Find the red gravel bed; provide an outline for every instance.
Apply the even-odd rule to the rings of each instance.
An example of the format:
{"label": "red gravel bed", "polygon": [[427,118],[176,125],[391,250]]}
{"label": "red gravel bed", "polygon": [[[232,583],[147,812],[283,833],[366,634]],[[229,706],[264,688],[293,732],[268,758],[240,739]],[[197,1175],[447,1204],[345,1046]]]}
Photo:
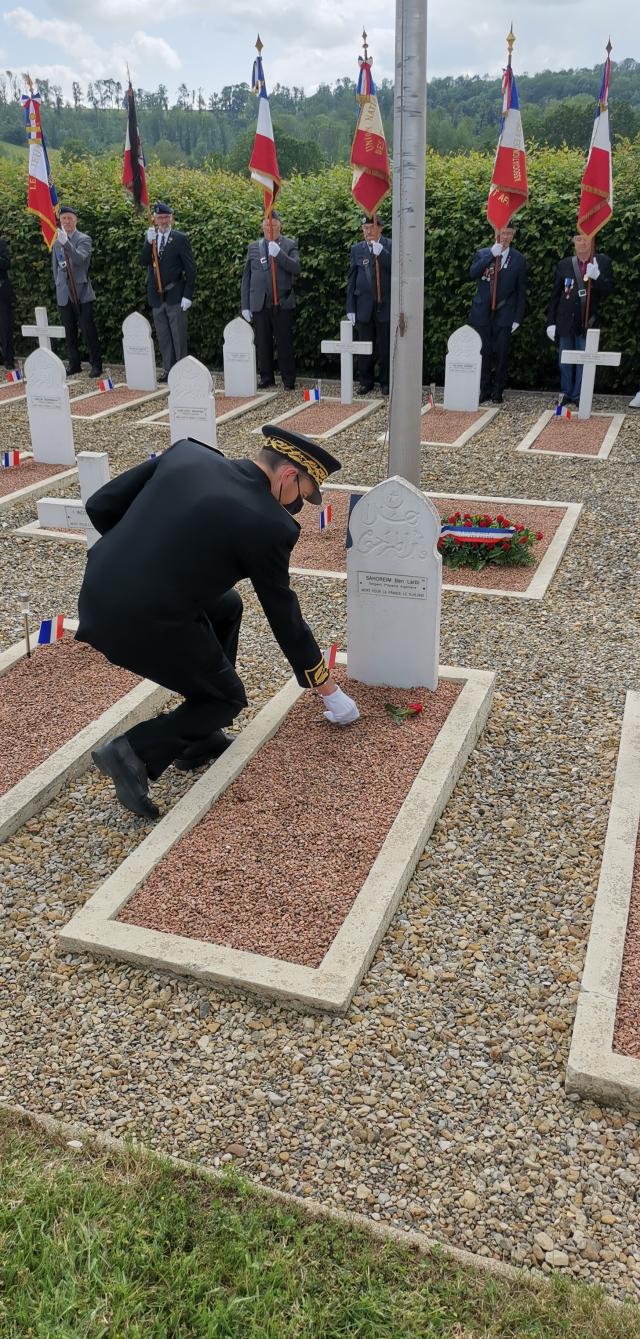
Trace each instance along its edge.
{"label": "red gravel bed", "polygon": [[15,383],[9,383],[4,385],[0,385],[0,403],[5,401],[23,397],[26,395],[26,383],[23,381]]}
{"label": "red gravel bed", "polygon": [[446,410],[441,406],[436,406],[421,416],[421,444],[425,444],[427,441],[446,444],[451,444],[481,418],[486,411],[485,409],[474,411],[454,411]]}
{"label": "red gravel bed", "polygon": [[[504,508],[488,497],[474,503],[454,496],[447,498],[431,498],[441,517],[456,511],[473,514],[502,512],[511,520],[543,533],[543,539],[533,544],[535,563],[523,568],[502,568],[491,565],[481,571],[474,571],[470,568],[454,569],[443,565],[443,581],[446,586],[470,586],[520,592],[527,590],[537,566],[550,544],[565,514],[565,508],[528,504],[524,506],[505,504]],[[319,532],[319,510],[306,506],[298,518],[301,522],[301,535],[293,551],[291,567],[307,569],[317,569],[340,573],[346,571],[346,533],[349,493],[337,490],[323,490],[323,500],[332,504],[333,523],[329,532]]]}
{"label": "red gravel bed", "polygon": [[123,405],[134,405],[153,393],[130,389],[126,387],[120,387],[108,392],[97,392],[84,400],[78,397],[70,400],[71,415],[90,418]]}
{"label": "red gravel bed", "polygon": [[[356,897],[415,778],[460,692],[461,684],[443,681],[433,695],[423,688],[406,691],[345,683],[358,702],[362,719],[349,728],[332,727],[324,721],[317,696],[309,691],[296,703],[274,737],[264,745],[208,813],[157,866],[118,917],[120,921],[314,967],[321,962]],[[403,705],[418,699],[424,704],[424,715],[397,726],[383,709],[387,700]]]}
{"label": "red gravel bed", "polygon": [[640,837],[637,842],[632,882],[631,896],[618,998],[613,1044],[614,1051],[633,1058],[640,1059]]}
{"label": "red gravel bed", "polygon": [[351,405],[342,405],[339,400],[321,400],[317,402],[311,402],[307,405],[301,405],[299,412],[284,420],[283,426],[288,430],[299,431],[311,437],[315,437],[345,422],[366,407],[368,401],[364,397]]}
{"label": "red gravel bed", "polygon": [[5,794],[31,771],[141,681],[136,676],[113,666],[89,646],[75,641],[72,634],[66,634],[60,642],[34,650],[30,661],[26,656],[0,677],[0,794]]}
{"label": "red gravel bed", "polygon": [[58,474],[73,467],[59,464],[44,464],[36,462],[30,457],[21,462],[18,466],[7,469],[0,469],[0,497],[4,497],[19,490]]}
{"label": "red gravel bed", "polygon": [[612,417],[593,417],[582,421],[577,418],[561,419],[554,416],[531,445],[530,450],[581,454],[587,456],[597,456],[612,422]]}

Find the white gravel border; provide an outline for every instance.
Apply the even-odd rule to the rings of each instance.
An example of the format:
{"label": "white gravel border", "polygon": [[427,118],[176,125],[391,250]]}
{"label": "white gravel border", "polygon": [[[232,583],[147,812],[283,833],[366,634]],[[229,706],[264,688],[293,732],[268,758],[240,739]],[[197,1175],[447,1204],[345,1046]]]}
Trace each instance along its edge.
{"label": "white gravel border", "polygon": [[[211,985],[245,991],[286,1002],[293,1007],[345,1013],[398,905],[425,845],[487,720],[494,690],[495,672],[441,665],[440,678],[462,682],[464,686],[403,803],[372,868],[319,968],[307,967],[256,954],[115,921],[115,917],[170,849],[202,818],[259,749],[274,733],[304,691],[293,677],[240,733],[233,745],[202,776],[58,934],[62,951],[88,951],[143,965],[148,968],[192,976]],[[345,665],[347,658],[342,652],[337,659]]]}
{"label": "white gravel border", "polygon": [[[148,680],[144,680],[87,726],[74,735],[0,798],[0,841],[4,841],[25,822],[41,811],[62,788],[67,780],[82,773],[91,763],[91,751],[108,739],[130,728],[164,705],[172,694]],[[0,678],[26,655],[26,640],[23,639],[0,654]],[[74,633],[78,626],[77,620],[64,619],[64,629]],[[43,654],[35,650],[37,628],[32,634],[32,654]],[[47,723],[43,720],[43,730]]]}
{"label": "white gravel border", "polygon": [[[555,533],[552,541],[532,575],[530,584],[526,591],[509,591],[504,589],[450,584],[443,580],[443,591],[454,593],[525,600],[542,600],[561,561],[577,523],[584,504],[571,503],[538,499],[495,497],[457,493],[424,492],[431,499],[450,497],[464,501],[478,501],[493,502],[499,505],[542,506],[564,508],[565,514]],[[290,575],[347,581],[347,572],[336,572],[332,570],[301,568],[290,566]],[[355,486],[327,482],[323,488],[329,491],[334,490],[353,492],[369,492],[369,486]]]}
{"label": "white gravel border", "polygon": [[613,1039],[640,820],[640,691],[627,691],[617,765],[602,863],[566,1072],[566,1091],[604,1104],[640,1112],[640,1060],[613,1051]]}
{"label": "white gravel border", "polygon": [[[323,433],[316,434],[311,427],[306,433],[316,441],[324,441],[351,427],[357,422],[369,416],[384,405],[385,401],[381,399],[376,399],[365,402],[363,406],[359,408],[356,406],[352,415],[337,425]],[[276,417],[268,421],[273,424],[281,423],[299,413],[314,409],[317,403],[342,403],[337,397],[323,397],[323,401],[317,402],[304,402]],[[254,434],[262,433],[262,425],[252,430]]]}
{"label": "white gravel border", "polygon": [[[73,406],[80,401],[103,394],[108,398],[109,392],[101,392],[94,390],[86,392],[79,396],[73,397],[70,401],[71,418],[86,423],[92,423],[136,407],[141,404],[168,395],[168,386],[163,386],[153,392],[143,393],[135,400],[122,405],[118,405],[110,409],[106,409],[94,415],[86,416],[73,413]],[[127,389],[126,382],[114,384],[113,390]]]}
{"label": "white gravel border", "polygon": [[540,417],[515,449],[519,453],[538,454],[544,457],[591,460],[602,460],[607,459],[624,422],[625,414],[597,412],[592,413],[591,417],[611,418],[611,423],[600,449],[595,455],[582,452],[564,452],[541,450],[532,445],[555,415],[555,410],[546,410]]}
{"label": "white gravel border", "polygon": [[[216,425],[220,425],[258,409],[279,395],[277,391],[258,393],[246,404],[218,415],[216,410]],[[168,408],[150,415],[148,415],[140,420],[140,426],[144,426],[170,430],[170,422],[163,423],[159,421],[168,413]],[[221,393],[214,391],[214,397]]]}

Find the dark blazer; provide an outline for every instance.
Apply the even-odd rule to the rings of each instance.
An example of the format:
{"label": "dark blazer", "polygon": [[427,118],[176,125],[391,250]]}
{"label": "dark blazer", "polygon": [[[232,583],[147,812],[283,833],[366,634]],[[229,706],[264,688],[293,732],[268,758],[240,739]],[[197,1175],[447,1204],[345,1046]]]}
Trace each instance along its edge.
{"label": "dark blazer", "polygon": [[[268,254],[268,242],[264,239],[249,243],[241,284],[241,310],[261,311],[264,306],[273,306],[273,291],[271,271]],[[293,281],[301,273],[297,240],[281,235],[278,240],[280,251],[275,259],[277,291],[279,304],[284,310],[295,308],[295,300],[293,290]]]}
{"label": "dark blazer", "polygon": [[375,258],[367,242],[363,240],[352,246],[347,282],[346,312],[355,312],[357,323],[369,323],[376,314],[378,320],[390,321],[392,245],[389,238],[381,237],[382,251],[378,257],[380,274],[381,303],[376,307]]}
{"label": "dark blazer", "polygon": [[4,238],[0,238],[0,304],[8,306],[13,303],[15,296],[14,291],[9,276],[9,272],[11,264],[10,250],[7,242]]}
{"label": "dark blazer", "polygon": [[161,306],[163,301],[170,305],[179,303],[183,296],[191,300],[195,290],[196,266],[189,241],[186,234],[172,228],[159,263],[161,279],[164,291],[163,297],[158,293],[152,257],[152,247],[146,238],[141,251],[141,265],[148,268],[147,283],[147,299],[152,308]]}
{"label": "dark blazer", "polygon": [[326,679],[321,650],[303,618],[297,598],[289,583],[289,559],[301,528],[272,495],[268,478],[252,460],[229,458],[191,439],[179,440],[161,456],[126,471],[94,493],[86,505],[89,518],[102,537],[90,550],[79,600],[78,640],[89,643],[117,664],[162,684],[182,667],[205,676],[219,647],[205,610],[245,577],[252,583],[277,642],[303,687],[315,686]]}
{"label": "dark blazer", "polygon": [[[547,310],[547,325],[556,325],[556,337],[580,335],[584,331],[582,301],[580,295],[581,290],[587,291],[587,281],[578,283],[573,264],[573,257],[567,257],[559,262],[555,275],[553,291]],[[613,291],[614,285],[612,265],[609,257],[605,254],[596,252],[594,257],[600,270],[600,278],[591,282],[591,295],[589,306],[588,327],[596,326],[601,301]],[[565,279],[572,280],[571,287],[565,287]]]}
{"label": "dark blazer", "polygon": [[96,296],[89,276],[92,252],[92,238],[76,229],[64,245],[55,240],[51,252],[52,270],[56,293],[56,300],[59,307],[67,306],[72,300],[68,279],[68,271],[67,264],[71,265],[78,301],[82,304],[94,301]]}
{"label": "dark blazer", "polygon": [[469,271],[470,278],[478,281],[468,320],[471,326],[477,328],[488,325],[492,320],[497,328],[511,327],[512,323],[522,324],[526,306],[526,264],[524,256],[512,246],[509,250],[506,268],[501,267],[498,276],[496,309],[492,316],[491,306],[494,266],[494,258],[489,247],[477,251]]}

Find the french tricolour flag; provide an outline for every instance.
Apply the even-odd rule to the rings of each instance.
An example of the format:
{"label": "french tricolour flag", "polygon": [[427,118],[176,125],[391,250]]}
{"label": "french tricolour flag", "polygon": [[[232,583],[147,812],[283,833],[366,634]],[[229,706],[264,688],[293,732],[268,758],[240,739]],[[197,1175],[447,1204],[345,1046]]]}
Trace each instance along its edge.
{"label": "french tricolour flag", "polygon": [[20,463],[20,450],[4,451],[1,457],[1,464],[3,469],[6,469],[18,466]]}
{"label": "french tricolour flag", "polygon": [[441,538],[452,538],[459,542],[482,543],[492,540],[500,540],[511,539],[515,533],[515,527],[479,527],[460,525],[444,525],[441,530]]}
{"label": "french tricolour flag", "polygon": [[320,401],[320,391],[318,386],[311,388],[304,388],[303,397],[306,402]]}
{"label": "french tricolour flag", "polygon": [[112,391],[114,388],[112,379],[108,376],[98,380],[97,385],[98,391],[103,392]]}
{"label": "french tricolour flag", "polygon": [[509,63],[503,77],[503,100],[501,128],[487,204],[487,218],[497,232],[507,226],[513,215],[526,203],[528,196],[528,187],[525,144],[516,81]]}
{"label": "french tricolour flag", "polygon": [[15,383],[19,382],[23,379],[22,374],[17,368],[7,372],[6,379],[8,383]]}
{"label": "french tricolour flag", "polygon": [[556,407],[555,412],[555,416],[568,419],[571,419],[572,415],[572,411],[566,406],[563,406],[560,402]]}
{"label": "french tricolour flag", "polygon": [[327,531],[331,528],[332,522],[332,504],[328,504],[322,508],[320,514],[320,531]]}
{"label": "french tricolour flag", "polygon": [[42,620],[38,634],[37,645],[48,645],[62,639],[64,631],[64,615],[61,614],[49,619]]}
{"label": "french tricolour flag", "polygon": [[265,82],[261,56],[259,54],[253,65],[251,88],[258,94],[258,113],[256,133],[249,163],[250,178],[263,188],[265,211],[269,212],[273,207],[281,182],[268,97]]}
{"label": "french tricolour flag", "polygon": [[605,63],[596,111],[588,159],[582,179],[580,201],[578,213],[578,230],[588,237],[593,237],[613,214],[612,161],[608,101],[610,74],[610,43],[607,48],[607,59]]}
{"label": "french tricolour flag", "polygon": [[338,647],[338,644],[336,640],[324,653],[324,658],[327,669],[331,672],[335,665]]}

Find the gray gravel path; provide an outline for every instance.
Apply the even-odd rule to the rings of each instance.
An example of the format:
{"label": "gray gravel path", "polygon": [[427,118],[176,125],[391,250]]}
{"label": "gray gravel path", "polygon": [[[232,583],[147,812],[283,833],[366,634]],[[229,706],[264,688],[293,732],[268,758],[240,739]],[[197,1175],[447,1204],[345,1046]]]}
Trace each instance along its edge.
{"label": "gray gravel path", "polygon": [[[132,1133],[158,1148],[216,1164],[233,1157],[256,1180],[400,1225],[420,1227],[435,1238],[514,1263],[534,1263],[602,1283],[616,1295],[640,1296],[639,1208],[640,1130],[630,1117],[564,1097],[564,1071],[603,846],[626,688],[640,686],[637,534],[640,416],[628,417],[608,462],[521,457],[512,450],[552,397],[511,395],[500,415],[465,447],[423,451],[423,482],[432,489],[585,502],[585,512],[543,604],[444,596],[441,660],[499,669],[498,691],[489,723],[422,858],[402,905],[345,1019],[302,1016],[127,967],[58,954],[54,932],[141,839],[145,830],[114,806],[107,784],[94,771],[71,783],[40,817],[24,826],[0,851],[4,925],[0,949],[0,1094],[3,1099],[117,1134]],[[0,647],[21,634],[15,591],[29,585],[36,616],[60,611],[73,616],[85,555],[70,547],[16,540],[10,529],[36,516],[34,503],[2,513],[0,524]],[[250,591],[239,656],[252,714],[289,673]],[[145,407],[93,425],[74,424],[78,449],[108,450],[114,472],[147,457],[154,436],[137,423]],[[344,461],[343,481],[372,484],[386,466],[375,435],[384,429],[383,411],[332,441]],[[296,586],[321,643],[345,633],[345,584],[296,579]],[[220,427],[220,446],[231,455],[254,450],[257,414]],[[2,421],[3,449],[27,445],[26,414],[20,406]],[[190,780],[171,769],[156,790],[163,807],[183,793]],[[286,392],[271,403],[274,416],[295,402]],[[598,398],[596,408],[624,409],[626,400]]]}

